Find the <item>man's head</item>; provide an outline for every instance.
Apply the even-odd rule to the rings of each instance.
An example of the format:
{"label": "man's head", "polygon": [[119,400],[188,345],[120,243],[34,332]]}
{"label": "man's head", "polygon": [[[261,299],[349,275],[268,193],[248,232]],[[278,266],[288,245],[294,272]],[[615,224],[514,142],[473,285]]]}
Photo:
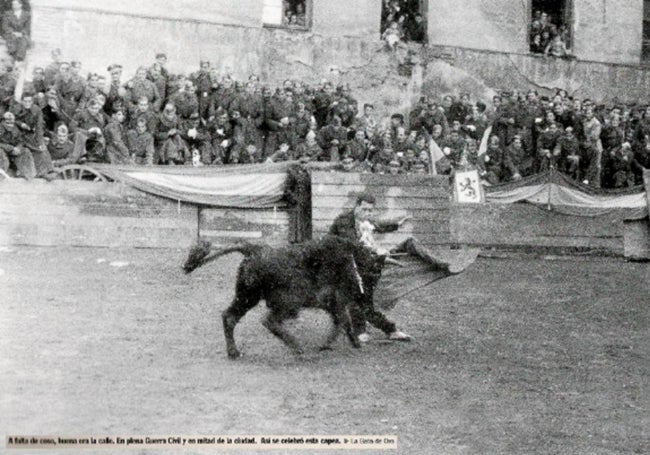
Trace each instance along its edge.
{"label": "man's head", "polygon": [[66,143],[68,140],[68,129],[66,125],[62,124],[57,127],[56,132],[57,142],[62,143]]}
{"label": "man's head", "polygon": [[146,79],[147,71],[147,69],[143,66],[141,66],[137,69],[135,77],[136,79],[141,81]]}
{"label": "man's head", "polygon": [[206,60],[202,60],[201,62],[200,60],[200,69],[203,71],[208,72],[210,69],[210,62]]}
{"label": "man's head", "polygon": [[22,96],[21,101],[21,103],[25,109],[30,110],[33,105],[33,93],[25,91]]}
{"label": "man's head", "polygon": [[94,99],[93,99],[89,102],[88,106],[88,110],[91,114],[96,115],[98,114],[101,108],[101,106],[98,100]]}
{"label": "man's head", "polygon": [[137,108],[139,113],[144,113],[148,111],[149,109],[149,102],[147,96],[143,96],[138,99],[138,101]]}
{"label": "man's head", "polygon": [[356,201],[354,212],[355,219],[358,221],[366,221],[371,218],[373,213],[376,200],[372,194],[364,192],[358,195]]}
{"label": "man's head", "polygon": [[5,125],[11,128],[15,125],[15,117],[13,113],[9,112],[5,112],[3,116],[3,121]]}
{"label": "man's head", "polygon": [[367,116],[373,115],[372,114],[374,110],[374,106],[371,104],[366,103],[368,104],[364,104],[364,114]]}
{"label": "man's head", "polygon": [[77,76],[80,74],[82,66],[81,62],[77,60],[71,62],[71,71],[73,75]]}
{"label": "man's head", "polygon": [[111,79],[111,81],[115,83],[119,83],[122,73],[122,66],[118,64],[113,64],[108,67],[108,71],[110,75]]}
{"label": "man's head", "polygon": [[156,62],[163,67],[164,67],[167,62],[167,58],[166,54],[162,53],[158,53],[156,56]]}
{"label": "man's head", "polygon": [[60,74],[62,79],[67,81],[68,80],[69,80],[72,75],[71,72],[71,65],[67,62],[62,62],[60,65]]}
{"label": "man's head", "polygon": [[144,134],[147,130],[147,121],[145,117],[138,117],[136,125],[136,129],[139,134]]}
{"label": "man's head", "polygon": [[116,109],[112,114],[112,119],[118,123],[123,123],[125,118],[124,110],[122,109]]}
{"label": "man's head", "polygon": [[396,128],[404,124],[404,116],[401,114],[393,114],[391,117],[391,127]]}

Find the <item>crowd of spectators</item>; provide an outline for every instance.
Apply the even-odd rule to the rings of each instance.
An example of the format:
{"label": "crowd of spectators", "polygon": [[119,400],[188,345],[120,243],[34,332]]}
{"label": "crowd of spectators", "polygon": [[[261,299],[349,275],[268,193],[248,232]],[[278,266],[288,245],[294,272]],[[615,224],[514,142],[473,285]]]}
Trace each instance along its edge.
{"label": "crowd of spectators", "polygon": [[297,80],[286,80],[275,90],[263,85],[255,74],[242,82],[220,73],[207,61],[202,61],[197,71],[188,76],[168,72],[166,54],[158,54],[151,65],[139,67],[134,77],[123,81],[123,69],[118,63],[108,66],[108,78],[95,72],[83,77],[81,61],[63,62],[60,50],[54,50],[48,67],[37,67],[18,100],[13,96],[17,81],[11,70],[0,77],[0,169],[27,178],[52,176],[55,167],[77,163],[109,163],[127,165],[222,165],[292,160],[333,162],[345,170],[385,173],[429,173],[452,174],[459,169],[478,169],[485,181],[494,184],[520,179],[552,167],[590,185],[617,188],[640,183],[642,169],[650,167],[650,110],[628,105],[603,106],[588,100],[573,99],[562,89],[551,100],[534,92],[504,92],[494,98],[490,107],[465,93],[458,97],[422,97],[408,116],[397,113],[385,125],[375,116],[373,104],[359,106],[348,85],[336,86],[324,79],[314,87]]}
{"label": "crowd of spectators", "polygon": [[387,43],[388,47],[393,49],[403,42],[415,42],[427,44],[427,23],[420,10],[420,0],[383,0],[382,5],[381,28],[382,39]]}
{"label": "crowd of spectators", "polygon": [[548,13],[544,11],[536,10],[532,19],[529,32],[530,52],[559,58],[572,58],[567,48],[570,41],[569,30],[565,24],[554,24],[549,17]]}
{"label": "crowd of spectators", "polygon": [[[458,102],[449,97],[443,100],[443,110],[439,110],[438,130],[451,126],[449,135],[441,141],[446,161],[451,169],[473,167],[479,169],[484,179],[491,184],[513,181],[553,168],[566,174],[577,181],[597,187],[620,188],[642,184],[642,170],[650,167],[650,107],[620,104],[604,105],[595,103],[589,99],[570,98],[565,90],[558,90],[552,99],[531,90],[525,93],[518,91],[504,92],[494,98],[489,109],[482,103],[471,104],[467,94]],[[477,150],[476,142],[488,125],[492,125],[490,133],[484,137],[484,147]],[[417,118],[418,110],[411,114]]]}

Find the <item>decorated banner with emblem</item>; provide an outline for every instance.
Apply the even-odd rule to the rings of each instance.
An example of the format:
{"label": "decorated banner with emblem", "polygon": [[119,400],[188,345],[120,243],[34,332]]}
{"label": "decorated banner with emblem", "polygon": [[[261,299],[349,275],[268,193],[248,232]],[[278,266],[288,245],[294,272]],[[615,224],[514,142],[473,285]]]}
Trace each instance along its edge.
{"label": "decorated banner with emblem", "polygon": [[460,203],[481,203],[485,202],[485,197],[484,193],[477,170],[471,170],[473,171],[458,172],[455,174],[454,181],[454,201]]}

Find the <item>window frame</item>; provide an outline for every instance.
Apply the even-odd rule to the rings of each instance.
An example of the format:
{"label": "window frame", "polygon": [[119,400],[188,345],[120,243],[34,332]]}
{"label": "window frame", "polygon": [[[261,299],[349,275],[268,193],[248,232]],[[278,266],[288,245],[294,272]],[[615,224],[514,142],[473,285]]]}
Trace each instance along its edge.
{"label": "window frame", "polygon": [[[300,31],[307,32],[311,31],[313,24],[313,0],[304,0],[305,4],[305,25],[291,25],[283,23],[275,23],[263,22],[262,27],[272,29],[279,29],[293,31]],[[284,21],[285,13],[284,9],[285,1],[281,0],[283,10],[282,13],[282,21]]]}

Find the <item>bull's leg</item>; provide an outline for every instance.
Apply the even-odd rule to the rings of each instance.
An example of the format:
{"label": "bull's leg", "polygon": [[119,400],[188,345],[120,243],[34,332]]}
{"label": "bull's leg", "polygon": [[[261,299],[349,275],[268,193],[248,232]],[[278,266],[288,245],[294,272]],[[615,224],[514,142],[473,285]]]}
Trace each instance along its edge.
{"label": "bull's leg", "polygon": [[270,310],[262,323],[270,332],[281,340],[296,354],[303,354],[303,351],[298,342],[299,341],[284,329],[283,322],[284,318],[280,315]]}
{"label": "bull's leg", "polygon": [[252,308],[259,302],[259,296],[253,293],[243,296],[238,292],[232,303],[222,314],[222,319],[228,357],[232,359],[238,358],[242,355],[237,348],[234,338],[234,331],[235,327],[241,318]]}

